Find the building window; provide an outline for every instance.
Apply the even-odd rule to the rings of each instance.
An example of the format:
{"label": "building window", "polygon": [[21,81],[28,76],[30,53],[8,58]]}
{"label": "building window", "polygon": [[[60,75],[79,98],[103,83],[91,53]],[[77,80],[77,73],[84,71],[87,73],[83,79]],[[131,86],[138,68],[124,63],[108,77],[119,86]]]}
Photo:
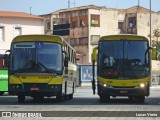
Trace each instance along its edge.
{"label": "building window", "polygon": [[91,35],[91,45],[98,45],[98,42],[100,38],[100,35]]}
{"label": "building window", "polygon": [[71,17],[71,28],[74,28],[78,27],[78,20],[77,16],[75,17]]}
{"label": "building window", "polygon": [[50,24],[51,26],[50,22],[47,22],[47,30],[50,30]]}
{"label": "building window", "polygon": [[79,16],[79,25],[80,27],[84,27],[88,26],[88,16],[86,15],[82,16]]}
{"label": "building window", "polygon": [[76,38],[72,38],[74,39],[70,39],[70,42],[71,46],[77,46],[78,44],[78,42]]}
{"label": "building window", "polygon": [[14,36],[22,35],[21,34],[21,28],[20,27],[16,27],[15,30]]}
{"label": "building window", "polygon": [[123,22],[118,22],[118,29],[123,29]]}
{"label": "building window", "polygon": [[130,17],[129,20],[129,28],[135,28],[136,26],[136,17]]}
{"label": "building window", "polygon": [[86,37],[82,37],[84,38],[79,38],[79,45],[88,45],[88,38]]}
{"label": "building window", "polygon": [[92,13],[91,18],[91,26],[94,27],[100,27],[100,15],[93,15]]}
{"label": "building window", "polygon": [[0,41],[4,41],[4,27],[0,27]]}

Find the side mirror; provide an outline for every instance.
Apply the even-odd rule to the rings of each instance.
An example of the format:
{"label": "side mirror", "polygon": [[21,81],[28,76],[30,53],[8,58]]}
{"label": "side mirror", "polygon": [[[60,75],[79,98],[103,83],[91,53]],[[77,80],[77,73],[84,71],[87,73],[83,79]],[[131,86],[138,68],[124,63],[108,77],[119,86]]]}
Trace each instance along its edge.
{"label": "side mirror", "polygon": [[92,52],[92,58],[91,56],[92,60],[93,61],[97,61],[97,53],[98,47],[95,47]]}
{"label": "side mirror", "polygon": [[64,67],[68,67],[69,58],[67,57],[65,57],[64,62]]}
{"label": "side mirror", "polygon": [[[4,65],[7,67],[9,67],[9,62],[10,50],[7,50],[5,53],[4,58],[5,62],[4,60]],[[7,54],[8,51],[9,54]]]}
{"label": "side mirror", "polygon": [[9,65],[9,55],[7,54],[5,54],[4,59],[4,64],[7,68]]}
{"label": "side mirror", "polygon": [[152,60],[157,60],[157,53],[156,48],[151,48],[152,52]]}

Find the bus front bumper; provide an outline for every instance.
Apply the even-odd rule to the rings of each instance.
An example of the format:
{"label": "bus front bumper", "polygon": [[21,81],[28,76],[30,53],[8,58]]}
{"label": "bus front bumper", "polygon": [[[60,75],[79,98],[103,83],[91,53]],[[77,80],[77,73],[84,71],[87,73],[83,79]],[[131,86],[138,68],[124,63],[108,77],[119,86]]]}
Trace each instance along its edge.
{"label": "bus front bumper", "polygon": [[10,83],[9,88],[9,93],[12,95],[18,95],[33,96],[37,95],[48,96],[56,96],[58,94],[62,94],[62,85],[50,85],[44,84],[46,85],[42,84],[32,84],[34,85],[30,84],[13,84],[11,85]]}
{"label": "bus front bumper", "polygon": [[98,88],[98,95],[109,96],[149,96],[149,87],[145,86],[147,87],[141,88],[136,87],[132,88],[118,88],[110,87],[106,87],[99,85]]}

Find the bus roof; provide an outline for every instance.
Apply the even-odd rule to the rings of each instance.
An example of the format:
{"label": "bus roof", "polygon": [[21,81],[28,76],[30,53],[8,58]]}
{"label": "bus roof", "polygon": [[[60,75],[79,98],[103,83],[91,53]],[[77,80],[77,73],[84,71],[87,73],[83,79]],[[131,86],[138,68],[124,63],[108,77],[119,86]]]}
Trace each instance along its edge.
{"label": "bus roof", "polygon": [[56,42],[62,44],[63,39],[59,36],[47,35],[22,35],[15,37],[12,41],[12,43],[21,42],[32,42],[35,41],[33,42],[39,41],[54,42]]}
{"label": "bus roof", "polygon": [[122,34],[118,35],[114,35],[102,36],[99,41],[110,40],[125,40],[123,39],[132,40],[144,40],[148,41],[148,39],[144,36],[135,35],[129,34]]}

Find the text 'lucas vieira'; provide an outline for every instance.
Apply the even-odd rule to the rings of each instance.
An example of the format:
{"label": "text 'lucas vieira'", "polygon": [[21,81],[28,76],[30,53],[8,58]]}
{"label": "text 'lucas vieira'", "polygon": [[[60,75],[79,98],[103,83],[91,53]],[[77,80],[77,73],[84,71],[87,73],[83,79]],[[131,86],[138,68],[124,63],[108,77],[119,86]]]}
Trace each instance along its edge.
{"label": "text 'lucas vieira'", "polygon": [[157,113],[151,113],[147,112],[149,113],[136,113],[136,117],[157,117],[158,116]]}

